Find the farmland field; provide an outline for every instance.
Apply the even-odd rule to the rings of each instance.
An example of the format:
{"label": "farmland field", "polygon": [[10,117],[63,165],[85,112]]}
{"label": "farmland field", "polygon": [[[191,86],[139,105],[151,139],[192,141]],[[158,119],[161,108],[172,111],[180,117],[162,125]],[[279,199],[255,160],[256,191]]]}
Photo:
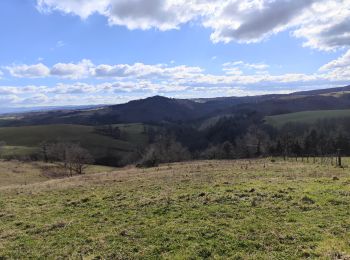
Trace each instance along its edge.
{"label": "farmland field", "polygon": [[327,119],[341,118],[350,117],[350,110],[321,110],[317,111],[308,111],[293,113],[284,114],[271,116],[267,116],[265,119],[267,123],[276,127],[280,127],[287,123],[314,123],[318,121],[318,120]]}
{"label": "farmland field", "polygon": [[[16,174],[8,175],[14,167],[36,167],[23,164],[19,166],[14,162],[0,162],[0,173],[0,181],[6,175],[6,182],[0,183],[0,259],[17,258],[152,259],[290,259],[303,258],[350,259],[350,175],[349,168],[338,168],[324,164],[276,160],[260,159],[256,160],[206,161],[165,164],[156,168],[142,169],[131,167],[114,170],[96,169],[86,175],[62,179],[41,179],[31,170],[21,173],[35,179],[25,185],[17,180]],[[349,165],[350,161],[346,158],[345,164]]]}

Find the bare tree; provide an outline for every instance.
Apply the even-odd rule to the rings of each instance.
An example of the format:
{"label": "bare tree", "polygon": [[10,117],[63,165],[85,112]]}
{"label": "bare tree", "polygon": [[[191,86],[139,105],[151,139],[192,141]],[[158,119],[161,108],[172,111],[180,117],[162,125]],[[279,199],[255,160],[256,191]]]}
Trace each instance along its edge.
{"label": "bare tree", "polygon": [[58,162],[62,167],[69,171],[69,173],[72,177],[73,174],[84,174],[85,170],[89,164],[93,163],[93,158],[89,152],[89,151],[83,148],[79,144],[69,143],[56,143],[48,146],[47,150],[47,154],[49,159],[54,162]]}
{"label": "bare tree", "polygon": [[50,144],[48,142],[44,141],[42,142],[41,142],[39,146],[41,155],[44,162],[48,162],[49,158],[48,153],[49,146]]}
{"label": "bare tree", "polygon": [[285,132],[280,135],[279,142],[281,147],[282,153],[284,160],[290,155],[291,151],[292,144],[293,142],[293,138],[291,134],[287,132],[287,133]]}
{"label": "bare tree", "polygon": [[70,145],[69,143],[60,142],[58,143],[52,143],[47,146],[47,153],[48,159],[52,162],[64,163],[63,164],[64,168],[68,167],[67,166],[67,150]]}
{"label": "bare tree", "polygon": [[146,167],[152,167],[156,166],[160,163],[167,163],[183,161],[188,160],[191,158],[189,151],[178,142],[176,142],[175,138],[171,137],[169,138],[161,138],[155,143],[149,146],[145,152],[143,156],[139,165]]}
{"label": "bare tree", "polygon": [[200,154],[200,157],[206,159],[234,159],[236,156],[235,151],[235,147],[229,141],[225,141],[224,143],[217,145],[211,145]]}
{"label": "bare tree", "polygon": [[6,145],[6,143],[2,141],[0,141],[0,156],[1,158],[4,149]]}
{"label": "bare tree", "polygon": [[84,174],[85,169],[89,166],[87,165],[93,163],[93,159],[91,155],[87,150],[76,144],[72,144],[68,147],[66,155],[67,159],[67,165],[71,175],[73,174],[71,173],[80,174]]}

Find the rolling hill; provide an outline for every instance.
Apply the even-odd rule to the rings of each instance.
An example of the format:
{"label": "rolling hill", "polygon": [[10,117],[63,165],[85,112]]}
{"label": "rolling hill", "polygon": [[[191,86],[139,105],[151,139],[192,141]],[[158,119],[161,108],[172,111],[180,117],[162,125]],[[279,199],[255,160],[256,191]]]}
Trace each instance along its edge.
{"label": "rolling hill", "polygon": [[69,124],[92,125],[130,123],[158,123],[166,121],[176,122],[180,121],[187,122],[198,120],[203,120],[213,117],[223,115],[239,113],[244,110],[256,111],[264,116],[283,114],[305,111],[324,110],[338,110],[350,108],[350,86],[342,88],[336,88],[298,92],[290,94],[254,96],[250,97],[235,97],[200,99],[176,99],[157,96],[139,100],[132,101],[124,104],[75,110],[62,110],[37,112],[22,114],[17,114],[11,117],[7,116],[0,117],[0,126],[44,125],[51,124]]}
{"label": "rolling hill", "polygon": [[[105,158],[124,157],[131,154],[140,147],[145,147],[149,139],[144,130],[144,124],[160,125],[165,126],[173,130],[179,128],[178,136],[185,146],[192,142],[192,147],[205,147],[206,143],[211,142],[207,137],[205,132],[224,118],[229,117],[239,118],[245,124],[258,124],[265,118],[266,122],[278,128],[287,122],[315,122],[319,119],[346,117],[350,114],[350,96],[349,87],[308,91],[279,95],[268,95],[249,97],[233,97],[202,99],[175,99],[158,96],[133,101],[123,104],[101,107],[95,107],[84,109],[46,111],[0,116],[0,141],[5,141],[8,145],[3,153],[9,156],[13,154],[22,156],[37,153],[39,144],[44,141],[50,142],[60,140],[79,143],[93,154],[95,158]],[[116,123],[125,134],[122,138],[116,139],[96,132],[96,127]],[[214,136],[228,129],[232,129],[224,136],[231,135],[234,130],[229,124],[224,127],[211,131],[210,135]],[[244,120],[254,114],[254,121]],[[180,133],[183,126],[189,128],[184,132]],[[193,142],[196,135],[199,143]]]}

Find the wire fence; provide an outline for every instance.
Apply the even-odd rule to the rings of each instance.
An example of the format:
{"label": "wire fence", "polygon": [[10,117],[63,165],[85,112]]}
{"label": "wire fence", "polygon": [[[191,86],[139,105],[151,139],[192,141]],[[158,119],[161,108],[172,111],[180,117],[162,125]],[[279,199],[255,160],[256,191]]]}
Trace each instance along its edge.
{"label": "wire fence", "polygon": [[348,167],[350,164],[350,157],[345,157],[339,154],[334,154],[332,155],[325,155],[321,156],[317,155],[317,156],[313,155],[295,156],[287,156],[283,158],[284,160],[288,161],[292,161],[308,163],[314,164],[329,165],[336,167]]}

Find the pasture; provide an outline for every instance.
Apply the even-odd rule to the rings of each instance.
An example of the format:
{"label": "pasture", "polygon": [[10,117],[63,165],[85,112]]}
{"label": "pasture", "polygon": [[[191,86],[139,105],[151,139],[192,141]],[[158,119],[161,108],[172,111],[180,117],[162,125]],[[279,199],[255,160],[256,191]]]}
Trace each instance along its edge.
{"label": "pasture", "polygon": [[311,124],[315,123],[319,120],[327,119],[348,118],[350,117],[350,110],[320,110],[316,111],[307,111],[292,113],[278,115],[270,116],[265,117],[265,119],[266,123],[278,128],[279,127],[281,127],[287,123],[302,123]]}
{"label": "pasture", "polygon": [[[5,183],[0,184],[0,259],[14,258],[129,259],[297,259],[301,258],[350,259],[350,175],[349,168],[338,168],[327,165],[290,161],[260,159],[256,160],[206,161],[166,164],[156,168],[140,169],[132,167],[107,171],[102,169],[85,175],[62,179],[37,179],[25,184],[18,182],[15,174]],[[30,169],[23,175],[34,176]],[[0,172],[0,176],[8,174],[6,170]],[[347,165],[350,160],[343,160]],[[14,167],[30,167],[23,165]]]}

